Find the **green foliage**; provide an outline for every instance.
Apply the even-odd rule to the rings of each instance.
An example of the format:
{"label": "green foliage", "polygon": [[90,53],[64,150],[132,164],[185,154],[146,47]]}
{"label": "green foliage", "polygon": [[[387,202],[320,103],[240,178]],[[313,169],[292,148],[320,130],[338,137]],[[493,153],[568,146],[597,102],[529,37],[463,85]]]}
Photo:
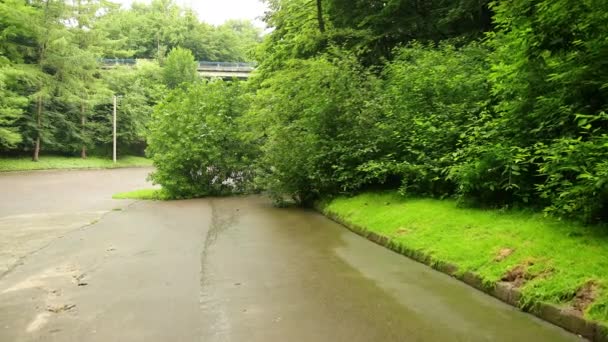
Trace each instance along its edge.
{"label": "green foliage", "polygon": [[315,5],[313,1],[301,0],[271,0],[267,2],[271,11],[266,16],[265,20],[270,27],[273,27],[273,31],[266,36],[263,42],[258,48],[256,52],[256,59],[260,64],[260,70],[276,70],[281,68],[286,61],[293,58],[307,58],[313,56],[320,51],[322,51],[322,42],[324,38],[319,29],[315,21],[316,15]]}
{"label": "green foliage", "polygon": [[151,176],[154,183],[160,184],[171,198],[184,198],[242,192],[246,190],[252,177],[251,165],[255,149],[244,141],[239,134],[239,118],[245,110],[245,105],[242,86],[237,82],[233,83],[217,80],[195,84],[185,89],[177,88],[160,104],[155,109],[150,129],[148,153],[153,159],[156,170]]}
{"label": "green foliage", "polygon": [[414,41],[435,42],[452,38],[463,38],[467,41],[480,37],[483,33],[491,28],[491,12],[488,6],[488,0],[463,0],[459,1],[443,0],[431,1],[401,0],[326,0],[328,18],[334,29],[329,34],[336,43],[347,46],[351,49],[360,53],[364,63],[376,64],[386,57],[391,57],[394,47],[402,44],[406,44]]}
{"label": "green foliage", "polygon": [[27,98],[11,90],[11,83],[15,82],[15,73],[19,72],[9,65],[3,65],[1,55],[0,58],[0,149],[7,149],[16,147],[18,143],[22,142],[22,137],[18,127],[17,122],[23,115],[23,110],[27,103]]}
{"label": "green foliage", "polygon": [[[246,21],[229,21],[217,27],[201,23],[192,10],[184,10],[170,0],[135,3],[128,9],[103,1],[39,1],[7,0],[0,2],[0,148],[4,152],[50,150],[68,152],[109,149],[111,136],[111,95],[119,94],[119,145],[131,149],[143,149],[152,133],[151,151],[160,167],[155,177],[175,198],[243,191],[255,175],[257,183],[279,198],[288,195],[305,204],[321,196],[358,191],[371,187],[399,188],[401,193],[443,197],[455,195],[465,202],[483,206],[522,206],[546,209],[547,213],[594,222],[607,220],[606,174],[608,113],[608,2],[600,0],[573,1],[569,0],[455,1],[269,0],[265,20],[272,29],[260,45],[260,31]],[[248,85],[211,82],[176,91],[166,99],[166,91],[196,81],[195,59],[241,61],[255,58],[259,66]],[[97,59],[101,57],[156,58],[155,62],[141,63],[136,67],[100,71]],[[152,130],[147,130],[153,108],[158,103]]]}
{"label": "green foliage", "polygon": [[[233,20],[216,27],[201,22],[193,11],[183,9],[170,0],[154,0],[150,4],[136,3],[128,9],[104,0],[45,1],[5,0],[0,2],[0,151],[15,154],[33,152],[33,159],[37,159],[40,153],[53,152],[72,154],[78,151],[84,159],[89,151],[95,154],[108,154],[111,149],[112,129],[112,95],[118,95],[118,136],[119,152],[142,153],[146,144],[147,126],[153,106],[164,97],[166,90],[164,75],[171,87],[197,79],[193,59],[229,61],[249,61],[251,50],[260,42],[260,30],[248,21]],[[129,67],[101,68],[99,58],[128,57],[155,58],[154,62],[142,60]],[[173,48],[176,55],[165,63],[165,55]],[[187,53],[180,46],[192,50],[194,55],[182,56]],[[167,65],[165,73],[159,64]]]}
{"label": "green foliage", "polygon": [[534,181],[528,176],[530,171],[535,170],[531,150],[515,146],[511,146],[498,142],[494,143],[489,140],[482,144],[477,135],[472,134],[470,139],[474,143],[465,146],[456,153],[456,164],[449,169],[448,179],[455,181],[458,185],[458,192],[462,198],[478,206],[502,206],[514,203],[530,203],[533,195]]}
{"label": "green foliage", "polygon": [[[422,3],[403,0],[373,2],[331,0],[319,1],[324,5],[321,14],[312,2],[293,0],[273,0],[266,21],[276,29],[265,40],[257,56],[261,64],[252,85],[259,88],[250,115],[262,130],[258,138],[263,147],[260,177],[264,186],[278,193],[291,195],[303,202],[321,195],[360,190],[369,186],[400,187],[401,193],[436,196],[457,195],[461,200],[483,206],[523,206],[545,208],[547,212],[590,222],[606,221],[606,147],[608,74],[604,64],[608,57],[608,9],[605,1],[540,1],[522,0],[492,3],[472,1]],[[368,86],[369,72],[350,61],[350,70],[323,53],[333,54],[337,45],[377,73],[382,68],[382,86]],[[490,29],[483,44],[472,40]],[[322,16],[327,24],[323,30],[316,21]],[[305,157],[292,151],[305,151]],[[353,139],[342,138],[337,131]]]}
{"label": "green foliage", "polygon": [[198,77],[197,68],[197,64],[191,51],[178,47],[170,51],[164,64],[163,73],[164,81],[168,88],[173,89],[183,83],[192,83],[196,81]]}
{"label": "green foliage", "polygon": [[606,195],[604,180],[606,153],[604,137],[608,126],[605,113],[608,104],[606,60],[608,56],[608,18],[606,1],[571,2],[566,0],[544,1],[519,0],[507,3],[493,3],[498,30],[489,36],[488,44],[493,50],[489,61],[492,67],[489,77],[494,98],[494,111],[469,129],[467,145],[459,152],[458,164],[451,170],[451,174],[458,184],[461,195],[467,198],[473,198],[485,204],[514,204],[532,202],[547,207],[548,212],[589,221],[605,219]]}
{"label": "green foliage", "polygon": [[[481,37],[483,33],[491,29],[491,12],[487,0],[467,0],[457,1],[443,0],[422,2],[415,0],[320,0],[313,1],[298,0],[267,0],[270,10],[264,19],[273,30],[266,38],[256,57],[264,68],[277,68],[288,58],[308,58],[327,51],[332,46],[338,46],[354,53],[364,65],[377,65],[382,63],[384,58],[391,58],[395,47],[415,41],[430,42],[438,42],[445,39],[460,38],[465,42]],[[325,22],[322,29],[319,21],[320,17]],[[320,14],[317,5],[321,7]]]}
{"label": "green foliage", "polygon": [[[148,132],[147,126],[152,114],[153,108],[164,96],[166,89],[163,78],[162,68],[155,62],[140,62],[134,67],[120,67],[103,73],[103,78],[112,94],[118,95],[117,108],[117,118],[118,126],[117,130],[118,146],[132,148],[136,152],[142,150],[145,146]],[[112,112],[111,95],[108,95],[106,103],[96,106],[94,115],[89,124],[90,130],[95,133],[93,141],[96,147],[110,151],[112,142]]]}
{"label": "green foliage", "polygon": [[209,51],[207,56],[202,60],[218,61],[239,62],[251,61],[255,49],[261,41],[261,36],[260,29],[254,26],[250,21],[244,20],[228,20],[223,24],[213,28],[209,34],[205,37],[208,41]]}
{"label": "green foliage", "polygon": [[166,53],[178,47],[182,47],[191,50],[197,60],[237,62],[250,60],[249,51],[260,41],[261,31],[248,21],[229,21],[222,25],[215,27],[200,21],[193,10],[181,8],[173,0],[153,0],[149,4],[142,2],[134,2],[129,10],[118,6],[109,8],[107,14],[100,18],[99,28],[109,39],[111,43],[107,45],[103,56],[119,58],[133,57],[138,58],[154,58],[162,62],[165,57]]}
{"label": "green foliage", "polygon": [[378,153],[377,142],[373,132],[377,131],[376,124],[382,115],[379,103],[373,99],[378,87],[377,79],[360,67],[353,58],[335,50],[334,54],[307,60],[292,60],[281,70],[264,80],[255,97],[249,117],[255,127],[257,141],[262,145],[263,154],[259,162],[258,182],[278,198],[285,193],[299,202],[307,204],[322,194],[354,190],[371,180],[363,178],[364,171],[358,168]]}
{"label": "green foliage", "polygon": [[589,222],[608,221],[608,158],[608,134],[603,134],[588,140],[562,138],[547,146],[540,143],[537,147],[537,153],[542,156],[539,165],[539,173],[545,177],[545,183],[536,185],[541,197],[549,200],[550,205],[546,208],[547,212],[571,218],[580,218]]}
{"label": "green foliage", "polygon": [[462,128],[474,124],[485,110],[489,91],[487,77],[486,50],[477,44],[472,44],[459,49],[447,43],[436,47],[432,45],[426,46],[419,43],[414,43],[407,47],[399,49],[395,52],[396,58],[385,67],[385,83],[383,100],[388,106],[388,119],[382,123],[383,136],[388,137],[389,143],[386,159],[388,168],[401,179],[402,192],[441,196],[450,195],[453,191],[454,184],[445,177],[446,169],[453,164],[456,151],[463,145],[463,139],[466,135]]}

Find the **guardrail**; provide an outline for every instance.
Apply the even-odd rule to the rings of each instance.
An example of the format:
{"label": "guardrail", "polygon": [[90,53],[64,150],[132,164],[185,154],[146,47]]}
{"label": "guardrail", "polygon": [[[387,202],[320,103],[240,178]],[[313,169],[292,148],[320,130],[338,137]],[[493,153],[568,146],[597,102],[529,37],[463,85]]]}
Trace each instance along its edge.
{"label": "guardrail", "polygon": [[233,62],[218,62],[202,61],[198,61],[198,69],[206,71],[251,71],[255,69],[255,64],[251,63]]}
{"label": "guardrail", "polygon": [[[202,61],[198,61],[197,66],[199,70],[207,70],[214,71],[212,70],[223,71],[251,71],[255,69],[256,65],[255,63],[236,62],[222,62]],[[98,61],[105,66],[124,65],[136,65],[138,60],[131,58],[103,58]]]}

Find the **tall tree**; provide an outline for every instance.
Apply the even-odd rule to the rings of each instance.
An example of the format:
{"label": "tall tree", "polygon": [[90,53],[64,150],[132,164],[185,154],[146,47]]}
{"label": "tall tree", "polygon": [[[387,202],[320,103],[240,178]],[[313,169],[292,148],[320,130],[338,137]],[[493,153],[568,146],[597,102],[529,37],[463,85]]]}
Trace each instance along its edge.
{"label": "tall tree", "polygon": [[259,73],[264,75],[268,72],[281,69],[290,58],[308,58],[316,55],[323,50],[325,36],[319,31],[318,13],[315,3],[308,0],[266,0],[269,10],[266,14],[264,20],[268,26],[273,28],[256,51],[255,58],[259,63]]}
{"label": "tall tree", "polygon": [[400,44],[407,43],[414,40],[426,42],[437,42],[445,39],[457,37],[466,37],[471,40],[482,37],[483,33],[491,29],[491,12],[488,5],[489,0],[462,0],[458,1],[448,0],[427,1],[423,0],[326,0],[326,9],[328,17],[334,29],[332,33],[333,39],[341,45],[360,51],[365,62],[369,64],[378,64],[383,58],[392,57],[393,48]]}
{"label": "tall tree", "polygon": [[[38,161],[42,143],[45,142],[54,148],[66,148],[72,140],[79,140],[79,136],[74,123],[67,114],[73,105],[81,105],[86,99],[83,89],[89,87],[92,73],[97,69],[96,59],[85,42],[85,29],[86,16],[82,2],[69,3],[62,0],[35,1],[33,5],[39,9],[39,14],[32,23],[36,33],[36,65],[39,74],[32,97],[34,104],[34,137],[33,160]],[[93,12],[96,5],[94,1],[89,1],[87,5],[91,6]]]}
{"label": "tall tree", "polygon": [[191,50],[197,60],[226,61],[250,61],[249,50],[261,40],[261,31],[246,20],[230,20],[220,26],[213,26],[200,21],[193,10],[180,8],[171,0],[155,0],[150,3],[134,3],[130,9],[125,9],[109,7],[105,15],[99,19],[99,26],[102,31],[107,33],[109,39],[116,43],[115,49],[114,56],[106,53],[107,57],[125,57],[127,53],[136,58],[155,58],[162,62],[167,52],[178,46]]}
{"label": "tall tree", "polygon": [[98,0],[74,0],[72,10],[72,16],[73,26],[70,30],[72,33],[73,42],[76,47],[77,56],[73,71],[76,75],[78,84],[79,91],[75,94],[79,102],[80,122],[81,130],[79,137],[82,144],[81,149],[81,158],[87,158],[87,145],[90,144],[91,138],[87,131],[87,117],[91,115],[94,107],[104,97],[109,98],[109,91],[104,85],[99,77],[98,64],[97,60],[101,57],[104,46],[109,45],[105,41],[105,36],[98,30],[94,30],[99,11],[105,9],[102,1]]}
{"label": "tall tree", "polygon": [[317,13],[317,17],[319,29],[320,32],[323,33],[325,32],[325,24],[323,11],[322,0],[316,0]]}
{"label": "tall tree", "polygon": [[67,42],[64,35],[68,34],[67,30],[62,21],[65,17],[65,5],[64,1],[50,0],[45,1],[39,0],[32,3],[34,6],[40,9],[37,16],[34,21],[34,25],[36,32],[36,59],[39,75],[35,93],[32,96],[35,102],[34,111],[35,132],[33,154],[32,159],[38,162],[42,141],[45,134],[44,113],[45,101],[48,101],[56,92],[57,88],[56,78],[52,77],[57,75],[58,70],[54,62],[59,62],[58,54],[62,45]]}
{"label": "tall tree", "polygon": [[28,57],[34,36],[29,24],[29,20],[34,14],[34,9],[22,0],[8,0],[0,2],[0,149],[8,149],[13,148],[22,141],[22,135],[18,125],[19,120],[23,117],[24,109],[27,103],[27,97],[18,91],[20,80],[28,75],[24,71],[23,64]]}

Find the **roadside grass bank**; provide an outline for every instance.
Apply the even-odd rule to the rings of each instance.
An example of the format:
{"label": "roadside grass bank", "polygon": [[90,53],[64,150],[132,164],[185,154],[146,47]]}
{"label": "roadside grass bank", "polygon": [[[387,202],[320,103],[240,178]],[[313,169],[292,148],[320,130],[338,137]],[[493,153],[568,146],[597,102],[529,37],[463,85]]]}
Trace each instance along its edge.
{"label": "roadside grass bank", "polygon": [[141,167],[152,166],[152,160],[143,157],[133,156],[127,156],[119,158],[115,164],[111,159],[91,156],[86,159],[82,159],[77,157],[49,156],[41,156],[38,162],[32,161],[30,157],[0,157],[0,172],[13,171],[45,170],[56,169],[83,169],[136,167]]}
{"label": "roadside grass bank", "polygon": [[545,217],[542,213],[536,213],[460,208],[454,200],[407,199],[395,192],[363,193],[354,197],[341,197],[318,204],[319,209],[328,216],[367,238],[458,278],[513,305],[576,333],[597,341],[608,341],[608,235],[606,227],[588,226]]}
{"label": "roadside grass bank", "polygon": [[168,200],[170,199],[167,193],[161,189],[141,189],[137,190],[119,193],[112,195],[112,199],[125,199],[146,200]]}

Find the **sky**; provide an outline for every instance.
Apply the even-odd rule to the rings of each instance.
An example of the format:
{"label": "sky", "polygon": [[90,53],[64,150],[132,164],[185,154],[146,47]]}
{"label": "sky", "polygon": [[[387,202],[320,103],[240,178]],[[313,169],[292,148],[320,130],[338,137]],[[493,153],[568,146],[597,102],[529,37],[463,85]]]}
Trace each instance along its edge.
{"label": "sky", "polygon": [[[216,25],[221,24],[229,19],[251,19],[255,24],[261,28],[265,28],[265,24],[259,19],[264,13],[266,6],[259,0],[174,0],[179,6],[193,8],[198,14],[200,19],[205,22]],[[113,0],[113,2],[120,3],[127,7],[133,2],[142,2],[149,3],[151,0]]]}

